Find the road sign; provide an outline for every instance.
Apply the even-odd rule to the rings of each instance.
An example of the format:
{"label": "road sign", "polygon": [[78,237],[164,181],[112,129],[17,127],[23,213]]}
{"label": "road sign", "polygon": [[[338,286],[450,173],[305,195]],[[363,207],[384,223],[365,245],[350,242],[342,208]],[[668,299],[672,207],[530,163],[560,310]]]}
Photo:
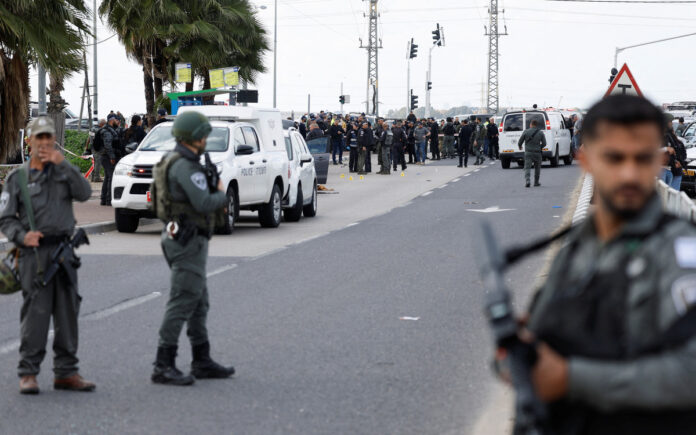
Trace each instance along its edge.
{"label": "road sign", "polygon": [[175,82],[180,83],[192,83],[192,72],[191,63],[175,63]]}
{"label": "road sign", "polygon": [[625,63],[612,82],[605,95],[605,96],[620,94],[642,96],[642,93],[629,69]]}

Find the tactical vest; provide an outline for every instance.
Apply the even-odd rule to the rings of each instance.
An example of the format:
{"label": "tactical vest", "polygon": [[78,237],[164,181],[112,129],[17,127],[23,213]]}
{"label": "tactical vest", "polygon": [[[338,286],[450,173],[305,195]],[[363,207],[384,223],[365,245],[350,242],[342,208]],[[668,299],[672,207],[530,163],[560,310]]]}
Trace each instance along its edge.
{"label": "tactical vest", "polygon": [[[629,354],[626,342],[625,319],[625,310],[631,279],[626,273],[630,261],[643,244],[646,238],[631,240],[635,248],[626,252],[615,269],[602,272],[591,270],[578,279],[568,282],[564,291],[555,294],[535,330],[536,335],[565,357],[579,356],[593,359],[616,361],[626,360],[636,356]],[[629,434],[633,435],[662,434],[678,435],[693,434],[696,427],[696,414],[691,410],[677,410],[650,412],[645,410],[624,410],[613,413],[604,413],[578,403],[572,403],[565,399],[549,404],[550,423],[554,433],[561,435],[606,435]],[[665,214],[652,234],[657,233],[676,218]],[[662,350],[666,344],[653,349],[639,351],[639,355]],[[577,242],[568,247],[573,253],[577,246]],[[655,312],[653,322],[657,321]]]}
{"label": "tactical vest", "polygon": [[210,215],[198,213],[189,202],[173,200],[169,188],[169,171],[175,162],[183,156],[177,152],[172,152],[167,155],[155,165],[153,170],[154,178],[151,187],[151,197],[150,208],[157,218],[166,223],[174,221],[180,224],[188,223],[193,224],[200,230],[211,233],[214,228],[214,221]]}

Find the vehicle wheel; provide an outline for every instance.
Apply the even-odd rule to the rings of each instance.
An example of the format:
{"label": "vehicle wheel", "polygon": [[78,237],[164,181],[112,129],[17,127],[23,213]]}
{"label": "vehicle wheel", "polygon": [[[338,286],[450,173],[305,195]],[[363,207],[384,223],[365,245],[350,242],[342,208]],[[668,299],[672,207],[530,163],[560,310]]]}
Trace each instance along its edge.
{"label": "vehicle wheel", "polygon": [[230,185],[227,190],[228,205],[227,206],[228,213],[227,214],[227,218],[223,227],[218,230],[218,234],[227,235],[232,234],[234,230],[234,225],[235,225],[239,215],[239,207],[238,196],[236,191],[232,185]]}
{"label": "vehicle wheel", "polygon": [[509,169],[510,167],[510,163],[511,163],[509,159],[505,159],[501,158],[501,164],[503,169]]}
{"label": "vehicle wheel", "polygon": [[559,162],[558,147],[557,145],[556,147],[555,153],[554,157],[550,158],[550,163],[551,167],[557,167]]}
{"label": "vehicle wheel", "polygon": [[574,156],[573,155],[572,150],[571,150],[568,155],[563,157],[563,161],[566,166],[572,165]]}
{"label": "vehicle wheel", "polygon": [[281,193],[278,185],[274,185],[269,202],[261,206],[258,213],[261,227],[274,228],[279,226],[281,218]]}
{"label": "vehicle wheel", "polygon": [[126,212],[121,209],[115,209],[115,220],[117,231],[123,233],[133,233],[137,230],[139,223],[139,215],[131,213]]}
{"label": "vehicle wheel", "polygon": [[318,203],[317,198],[317,186],[315,181],[312,195],[312,199],[311,203],[303,207],[303,213],[305,217],[312,217],[316,216],[317,212]]}
{"label": "vehicle wheel", "polygon": [[302,216],[303,207],[303,203],[302,186],[298,184],[298,189],[295,206],[291,209],[287,209],[283,210],[284,215],[284,219],[289,222],[296,222],[300,220]]}

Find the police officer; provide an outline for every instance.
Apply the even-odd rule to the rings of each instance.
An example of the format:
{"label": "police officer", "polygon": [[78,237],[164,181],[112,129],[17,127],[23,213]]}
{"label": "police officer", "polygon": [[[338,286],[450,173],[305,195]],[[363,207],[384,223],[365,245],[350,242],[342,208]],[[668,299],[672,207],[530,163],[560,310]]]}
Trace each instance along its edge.
{"label": "police officer", "polygon": [[[18,271],[22,289],[23,303],[20,315],[21,329],[20,361],[18,368],[20,379],[20,393],[25,394],[39,394],[39,388],[36,378],[45,355],[50,324],[52,317],[54,330],[54,388],[78,391],[94,391],[95,384],[85,381],[78,373],[78,317],[81,298],[78,292],[77,282],[72,282],[63,271],[59,271],[46,285],[42,285],[43,273],[50,264],[52,255],[58,245],[71,237],[75,228],[75,219],[72,207],[72,200],[87,201],[91,195],[91,186],[77,168],[66,161],[62,153],[55,148],[55,129],[51,118],[42,116],[35,119],[29,127],[29,140],[31,147],[31,157],[28,163],[10,173],[0,198],[0,229],[15,245],[19,251]],[[25,200],[30,201],[31,207],[25,207]]]}
{"label": "police officer", "polygon": [[660,169],[660,150],[664,128],[663,113],[644,98],[619,95],[605,98],[588,111],[583,128],[583,150],[579,158],[585,171],[593,176],[596,196],[594,213],[571,231],[552,266],[547,281],[537,295],[530,311],[528,329],[536,336],[538,356],[531,376],[539,398],[549,403],[551,429],[553,434],[693,434],[696,421],[696,228],[687,222],[665,213],[655,189],[655,179]]}
{"label": "police officer", "polygon": [[526,182],[525,187],[530,188],[531,168],[533,164],[535,173],[535,181],[534,186],[541,186],[539,181],[540,177],[542,158],[542,151],[546,146],[546,139],[544,131],[538,127],[538,122],[535,118],[530,123],[530,128],[524,131],[518,142],[518,146],[521,151],[524,144],[524,174]]}
{"label": "police officer", "polygon": [[[207,137],[211,130],[211,125],[205,116],[196,112],[186,112],[177,116],[172,128],[172,135],[176,138],[177,144],[173,152],[164,157],[155,169],[154,200],[158,217],[167,223],[161,237],[163,253],[171,270],[171,291],[159,333],[159,343],[152,379],[155,383],[179,385],[192,385],[195,378],[226,378],[234,374],[234,368],[222,366],[211,359],[206,323],[209,306],[206,282],[206,264],[208,253],[208,243],[214,228],[214,213],[224,207],[227,201],[222,184],[218,183],[217,189],[212,194],[205,174],[199,160],[205,149]],[[191,375],[185,375],[175,367],[179,336],[185,322],[187,326],[187,332],[192,348]]]}
{"label": "police officer", "polygon": [[101,195],[101,206],[111,206],[111,191],[113,175],[116,163],[119,157],[120,141],[120,137],[118,131],[118,116],[114,114],[110,114],[107,119],[107,123],[100,131],[103,147],[103,151],[101,157],[105,175],[102,186]]}
{"label": "police officer", "polygon": [[475,166],[484,163],[485,159],[484,154],[484,149],[485,141],[487,137],[487,129],[481,124],[481,120],[478,118],[476,118],[475,123],[474,130],[471,137],[471,141],[474,153],[476,156]]}
{"label": "police officer", "polygon": [[461,127],[459,133],[459,137],[457,147],[458,154],[459,158],[459,162],[458,167],[468,167],[469,149],[470,145],[471,137],[475,129],[469,124],[469,119],[464,119]]}
{"label": "police officer", "polygon": [[359,152],[358,163],[358,174],[363,175],[370,171],[370,168],[366,167],[369,159],[371,158],[369,149],[372,145],[373,137],[373,133],[369,126],[368,122],[363,122],[362,127],[356,132],[356,140]]}

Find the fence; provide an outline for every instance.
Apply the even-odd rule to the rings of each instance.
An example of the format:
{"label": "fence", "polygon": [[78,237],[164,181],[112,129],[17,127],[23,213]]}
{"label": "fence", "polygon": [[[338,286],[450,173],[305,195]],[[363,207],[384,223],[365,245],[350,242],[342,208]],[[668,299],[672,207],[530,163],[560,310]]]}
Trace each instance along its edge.
{"label": "fence", "polygon": [[657,190],[662,200],[665,210],[675,215],[690,221],[696,223],[696,203],[684,192],[678,191],[670,187],[661,180],[657,180]]}

